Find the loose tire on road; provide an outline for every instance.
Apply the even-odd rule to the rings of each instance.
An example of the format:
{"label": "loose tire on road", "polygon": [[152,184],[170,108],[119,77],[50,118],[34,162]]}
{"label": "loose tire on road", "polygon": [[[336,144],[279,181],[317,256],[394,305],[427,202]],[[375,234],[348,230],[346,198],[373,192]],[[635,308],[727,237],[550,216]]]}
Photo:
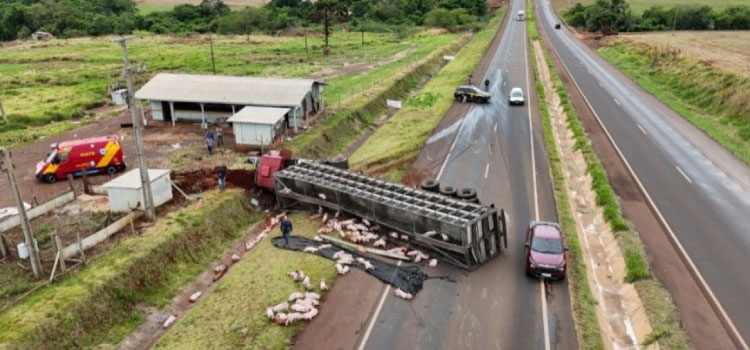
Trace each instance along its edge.
{"label": "loose tire on road", "polygon": [[45,182],[49,183],[53,183],[57,181],[57,179],[56,175],[52,174],[48,174],[43,177],[43,178]]}
{"label": "loose tire on road", "polygon": [[455,187],[449,186],[445,186],[440,188],[440,193],[447,196],[451,196],[452,197],[456,195],[457,191]]}
{"label": "loose tire on road", "polygon": [[469,201],[473,201],[477,200],[477,194],[475,190],[471,188],[464,188],[459,190],[456,194],[458,198]]}
{"label": "loose tire on road", "polygon": [[422,181],[421,186],[422,189],[427,191],[434,192],[438,192],[440,187],[438,181],[434,179],[427,179]]}

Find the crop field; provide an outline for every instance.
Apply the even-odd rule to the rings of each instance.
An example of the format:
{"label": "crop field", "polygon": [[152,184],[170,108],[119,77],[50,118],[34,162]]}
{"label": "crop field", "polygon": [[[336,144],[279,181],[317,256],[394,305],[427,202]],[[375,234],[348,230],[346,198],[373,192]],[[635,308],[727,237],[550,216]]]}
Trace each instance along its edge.
{"label": "crop field", "polygon": [[[667,8],[671,8],[675,6],[687,6],[694,5],[701,6],[706,5],[710,6],[715,10],[722,10],[728,7],[743,5],[748,5],[748,0],[627,0],[634,14],[640,14],[645,10],[653,6],[661,6]],[[588,5],[594,3],[596,0],[551,0],[557,11],[562,11],[572,7],[577,3]]]}
{"label": "crop field", "polygon": [[[121,50],[106,38],[84,38],[43,42],[24,42],[0,48],[0,82],[3,103],[11,124],[0,126],[0,145],[13,146],[67,130],[94,119],[95,114],[90,110],[108,104],[107,87],[117,82],[125,83],[118,71],[122,65]],[[338,94],[351,95],[347,89],[348,79],[334,77],[346,74],[353,79],[360,73],[400,58],[413,60],[421,57],[406,54],[426,55],[455,39],[457,34],[420,33],[402,38],[390,33],[364,33],[365,46],[361,42],[361,33],[335,32],[331,39],[331,52],[326,56],[321,52],[322,37],[315,35],[308,36],[306,50],[305,37],[278,37],[261,35],[245,36],[213,36],[216,74],[297,77],[314,76],[319,79],[330,80],[325,98],[330,101],[339,100]],[[210,74],[212,69],[208,37],[161,36],[144,34],[130,43],[130,58],[133,64],[145,64],[149,72],[138,76],[137,83],[143,83],[155,72],[168,71]]]}
{"label": "crop field", "polygon": [[638,34],[629,34],[619,35],[623,39],[634,42],[647,44],[656,47],[664,47],[679,50],[681,54],[688,58],[704,62],[709,65],[742,75],[750,77],[750,37],[750,31],[714,31],[710,32],[692,31],[679,31],[672,34],[665,32],[657,32]]}

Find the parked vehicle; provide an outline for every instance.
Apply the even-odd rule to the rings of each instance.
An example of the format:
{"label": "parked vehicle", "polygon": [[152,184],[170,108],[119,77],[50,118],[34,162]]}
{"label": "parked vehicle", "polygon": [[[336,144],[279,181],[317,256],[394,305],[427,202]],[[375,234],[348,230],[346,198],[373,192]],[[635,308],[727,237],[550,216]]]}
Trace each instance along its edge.
{"label": "parked vehicle", "polygon": [[52,144],[52,150],[43,161],[37,163],[35,174],[38,180],[51,183],[64,178],[69,174],[77,177],[82,175],[84,171],[88,174],[108,174],[112,175],[126,168],[119,136],[107,136]]}
{"label": "parked vehicle", "polygon": [[513,89],[512,87],[509,97],[509,101],[511,105],[522,105],[526,102],[525,101],[523,90],[519,87],[514,87]]}
{"label": "parked vehicle", "polygon": [[469,102],[473,102],[488,103],[491,97],[490,93],[487,92],[477,87],[465,85],[457,87],[454,93],[454,99],[460,101],[465,99]]}
{"label": "parked vehicle", "polygon": [[527,230],[525,244],[525,268],[527,276],[533,276],[550,279],[564,279],[566,272],[566,257],[565,252],[567,249],[564,244],[563,235],[558,224],[549,222],[532,221]]}
{"label": "parked vehicle", "polygon": [[521,21],[525,20],[525,12],[524,10],[520,10],[517,12],[516,19],[517,21]]}
{"label": "parked vehicle", "polygon": [[554,27],[555,29],[559,29],[561,28],[561,24],[560,23],[556,23]]}

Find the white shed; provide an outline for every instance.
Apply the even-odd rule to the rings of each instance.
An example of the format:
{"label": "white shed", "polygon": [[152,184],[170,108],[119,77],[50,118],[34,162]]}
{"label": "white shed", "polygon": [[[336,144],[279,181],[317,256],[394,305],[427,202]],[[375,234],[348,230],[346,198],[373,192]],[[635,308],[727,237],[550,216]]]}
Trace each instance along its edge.
{"label": "white shed", "polygon": [[272,144],[276,139],[282,135],[285,117],[289,112],[291,108],[283,108],[261,107],[248,106],[242,109],[227,120],[229,122],[233,124],[233,128],[236,145],[259,146],[264,146]]}
{"label": "white shed", "polygon": [[[103,185],[107,192],[111,211],[116,212],[128,212],[136,208],[143,209],[143,201],[141,180],[139,169],[133,169]],[[155,207],[162,205],[173,198],[171,186],[170,173],[168,169],[149,169],[148,171],[151,184],[152,195]]]}

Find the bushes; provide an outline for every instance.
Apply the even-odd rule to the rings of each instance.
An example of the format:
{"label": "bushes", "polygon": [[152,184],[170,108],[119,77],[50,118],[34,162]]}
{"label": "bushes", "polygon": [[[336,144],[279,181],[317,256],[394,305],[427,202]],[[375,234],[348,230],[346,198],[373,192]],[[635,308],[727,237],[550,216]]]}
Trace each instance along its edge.
{"label": "bushes", "polygon": [[459,8],[451,10],[443,8],[439,8],[430,11],[425,15],[424,24],[431,27],[441,27],[448,30],[453,31],[461,29],[476,29],[478,26],[477,21],[477,17],[472,15],[464,8]]}
{"label": "bushes", "polygon": [[716,12],[709,6],[679,6],[669,9],[658,6],[654,6],[644,11],[640,17],[634,16],[625,0],[599,0],[592,5],[584,6],[578,3],[562,15],[569,24],[592,32],[599,31],[606,32],[612,30],[625,32],[667,30],[673,27],[678,30],[737,30],[750,29],[750,6],[738,6],[730,7],[721,12]]}

